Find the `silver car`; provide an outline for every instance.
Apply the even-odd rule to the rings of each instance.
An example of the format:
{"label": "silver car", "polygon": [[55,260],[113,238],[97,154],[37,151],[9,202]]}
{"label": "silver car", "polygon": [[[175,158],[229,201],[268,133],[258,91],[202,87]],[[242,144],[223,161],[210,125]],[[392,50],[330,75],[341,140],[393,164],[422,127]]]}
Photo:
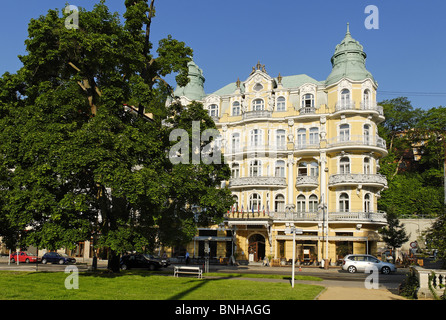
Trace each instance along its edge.
{"label": "silver car", "polygon": [[342,269],[347,271],[350,273],[354,273],[358,271],[362,271],[371,270],[375,267],[381,272],[384,274],[388,274],[391,272],[395,272],[397,269],[394,264],[382,261],[371,255],[363,254],[350,254],[345,257],[343,262]]}

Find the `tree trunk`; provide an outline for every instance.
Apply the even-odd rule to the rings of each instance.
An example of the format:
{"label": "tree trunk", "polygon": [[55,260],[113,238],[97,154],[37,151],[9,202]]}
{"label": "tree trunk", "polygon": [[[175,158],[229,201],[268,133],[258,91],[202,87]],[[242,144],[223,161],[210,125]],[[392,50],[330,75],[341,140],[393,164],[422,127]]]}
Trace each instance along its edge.
{"label": "tree trunk", "polygon": [[108,255],[108,262],[107,269],[111,272],[115,273],[119,273],[120,271],[120,255],[116,253],[116,251],[110,249]]}

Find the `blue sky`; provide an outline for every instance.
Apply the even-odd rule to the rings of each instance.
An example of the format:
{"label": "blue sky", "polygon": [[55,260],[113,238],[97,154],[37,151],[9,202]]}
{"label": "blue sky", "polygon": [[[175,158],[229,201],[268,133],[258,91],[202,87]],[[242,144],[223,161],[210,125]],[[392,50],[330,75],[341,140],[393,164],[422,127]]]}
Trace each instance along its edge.
{"label": "blue sky", "polygon": [[[343,39],[349,21],[351,35],[362,44],[367,55],[366,66],[378,82],[378,101],[406,95],[415,107],[428,108],[446,105],[446,0],[314,0],[310,1],[284,0],[269,1],[265,0],[155,0],[157,17],[152,22],[152,41],[155,45],[160,39],[170,34],[175,38],[184,42],[194,50],[194,61],[202,68],[206,79],[205,90],[209,94],[239,78],[243,81],[248,77],[252,67],[259,61],[266,66],[267,72],[274,77],[280,72],[282,76],[298,74],[306,74],[318,80],[325,80],[331,70],[330,59],[337,44]],[[99,0],[17,0],[13,1],[3,1],[0,13],[0,42],[2,46],[0,53],[0,73],[16,71],[22,66],[17,56],[25,54],[24,42],[27,36],[27,25],[30,19],[46,13],[51,8],[64,8],[67,3],[90,10]],[[364,12],[367,5],[375,5],[379,11],[379,29],[367,29],[363,23],[370,14]],[[124,12],[124,0],[106,0],[111,11]]]}

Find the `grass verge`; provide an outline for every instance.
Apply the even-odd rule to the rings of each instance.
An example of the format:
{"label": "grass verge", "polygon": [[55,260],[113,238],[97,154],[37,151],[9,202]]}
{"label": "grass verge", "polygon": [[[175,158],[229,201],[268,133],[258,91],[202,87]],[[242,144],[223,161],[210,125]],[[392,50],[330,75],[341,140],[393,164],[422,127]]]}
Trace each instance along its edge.
{"label": "grass verge", "polygon": [[[79,273],[78,278],[79,289],[66,289],[65,282],[71,280],[70,275],[62,272],[22,272],[0,271],[0,300],[7,300],[184,300],[313,300],[325,287],[319,286],[295,283],[294,290],[288,282],[274,282],[233,279],[240,276],[246,277],[248,274],[220,274],[208,274],[211,278],[199,279],[188,277],[174,277],[149,272],[135,271],[122,272],[118,275],[101,272],[93,272]],[[280,277],[276,275],[263,275],[268,277]],[[251,277],[260,275],[248,275]]]}

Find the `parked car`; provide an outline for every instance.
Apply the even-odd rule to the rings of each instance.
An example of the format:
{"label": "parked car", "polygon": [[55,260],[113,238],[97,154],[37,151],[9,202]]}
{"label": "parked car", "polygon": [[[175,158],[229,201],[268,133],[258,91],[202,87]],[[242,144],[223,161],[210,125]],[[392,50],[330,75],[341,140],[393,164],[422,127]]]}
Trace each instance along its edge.
{"label": "parked car", "polygon": [[354,273],[358,271],[365,271],[369,268],[375,267],[384,274],[388,274],[391,272],[396,272],[396,268],[394,264],[382,261],[371,255],[363,254],[350,254],[345,257],[343,261],[342,268],[343,270],[347,270],[350,273]]}
{"label": "parked car", "polygon": [[161,262],[159,260],[151,258],[150,257],[149,255],[139,254],[129,254],[121,257],[120,262],[120,268],[123,270],[127,270],[133,268],[148,268],[149,270],[153,270],[161,268],[162,266]]}
{"label": "parked car", "polygon": [[11,263],[15,263],[18,260],[19,262],[32,263],[40,262],[41,259],[36,255],[35,254],[23,251],[20,251],[18,254],[18,259],[17,257],[17,252],[12,253],[10,256],[10,261]]}
{"label": "parked car", "polygon": [[49,262],[50,263],[56,263],[63,264],[70,263],[74,263],[76,262],[75,258],[69,257],[68,255],[64,254],[60,254],[56,252],[48,252],[44,254],[42,258],[42,263],[45,264]]}
{"label": "parked car", "polygon": [[161,258],[161,257],[155,255],[149,254],[145,254],[143,255],[152,260],[156,260],[160,262],[163,267],[168,267],[170,264],[170,260],[166,257]]}

